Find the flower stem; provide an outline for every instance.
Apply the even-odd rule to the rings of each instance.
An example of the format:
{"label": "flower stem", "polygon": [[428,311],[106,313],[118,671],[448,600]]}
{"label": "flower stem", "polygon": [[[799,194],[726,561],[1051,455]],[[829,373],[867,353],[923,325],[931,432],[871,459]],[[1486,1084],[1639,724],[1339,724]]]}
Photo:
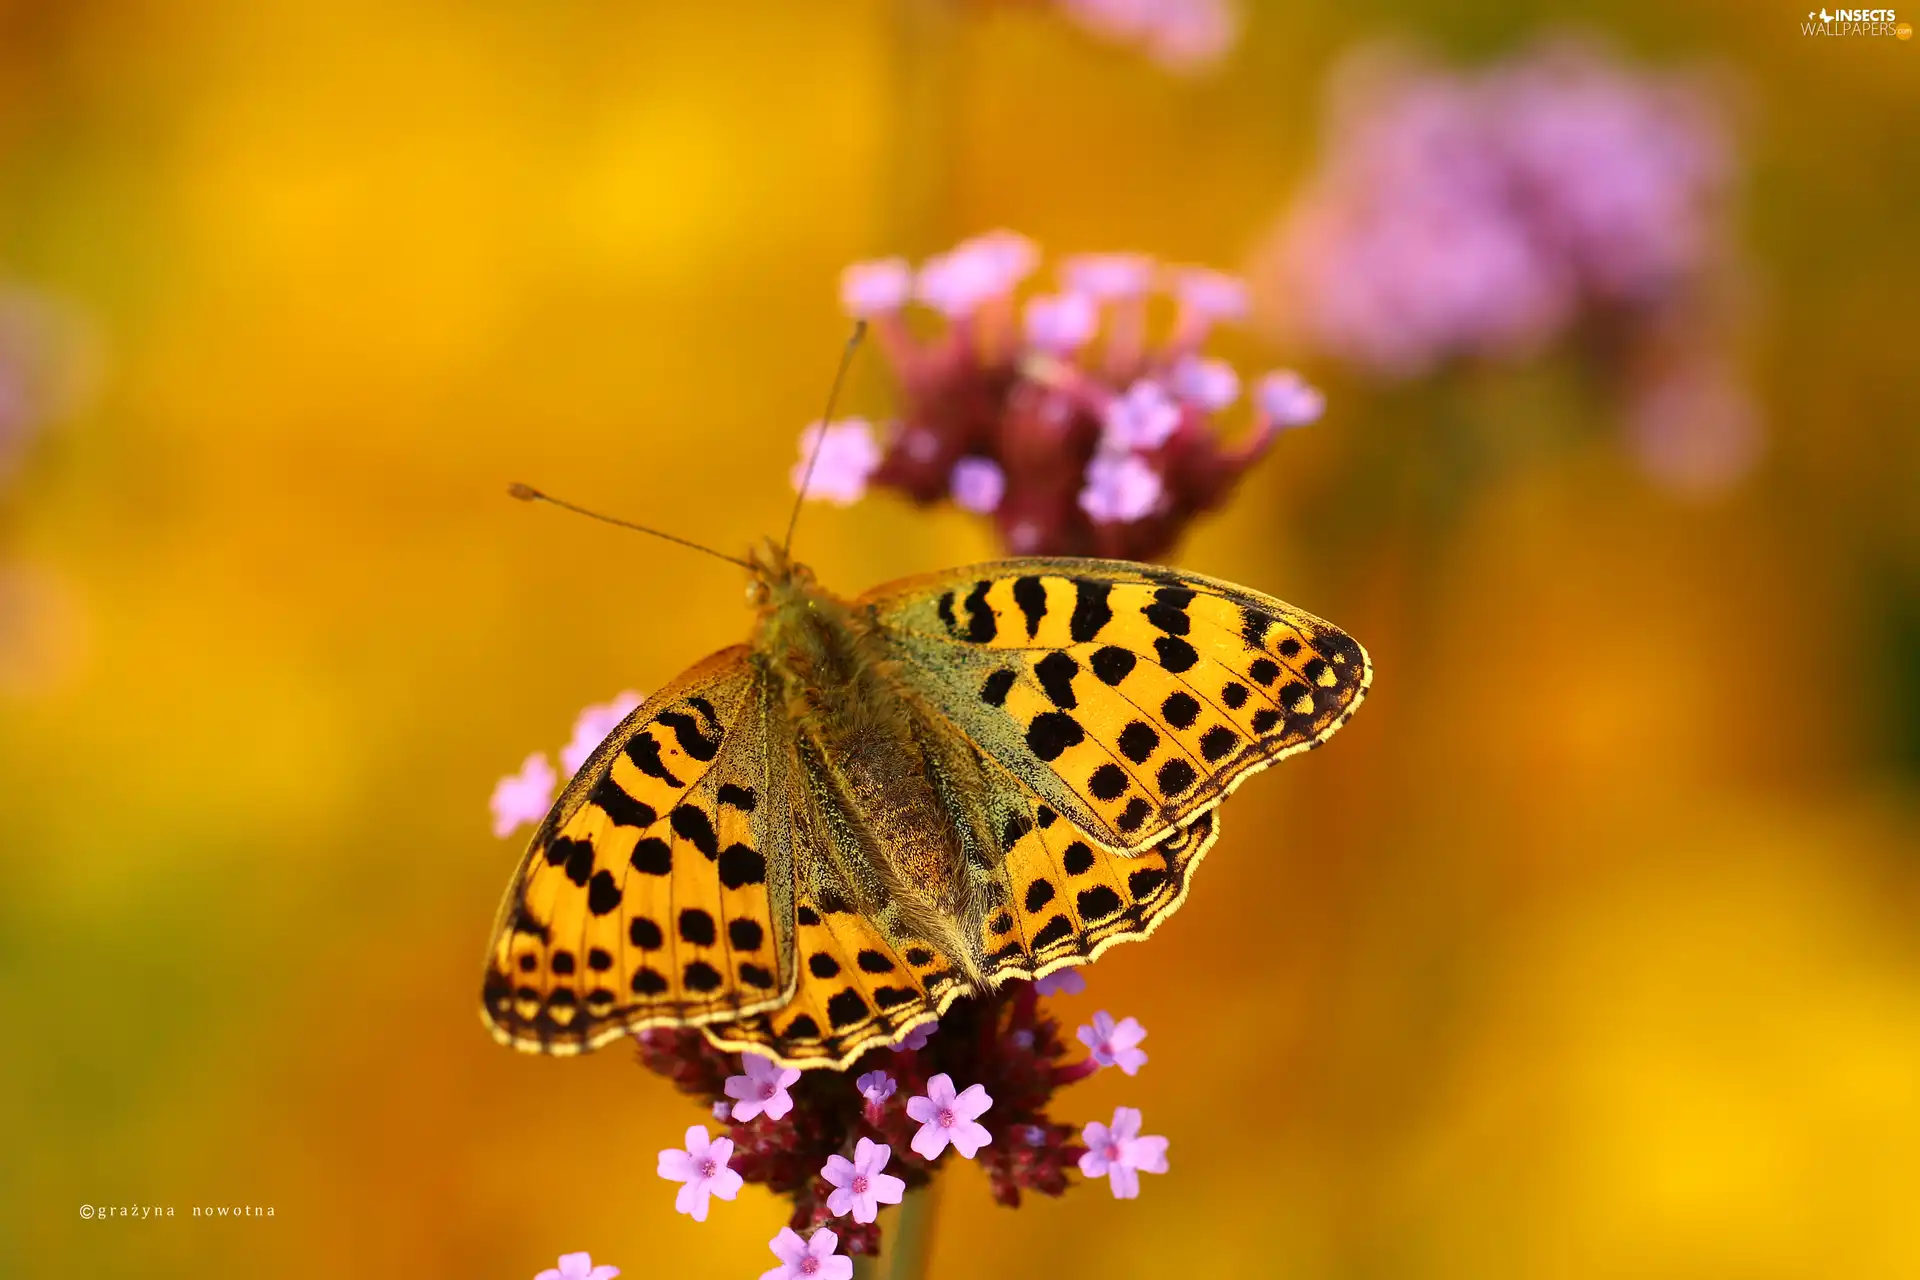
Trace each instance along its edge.
{"label": "flower stem", "polygon": [[904,1197],[890,1235],[886,1252],[887,1280],[918,1280],[925,1275],[929,1258],[938,1182],[908,1192]]}

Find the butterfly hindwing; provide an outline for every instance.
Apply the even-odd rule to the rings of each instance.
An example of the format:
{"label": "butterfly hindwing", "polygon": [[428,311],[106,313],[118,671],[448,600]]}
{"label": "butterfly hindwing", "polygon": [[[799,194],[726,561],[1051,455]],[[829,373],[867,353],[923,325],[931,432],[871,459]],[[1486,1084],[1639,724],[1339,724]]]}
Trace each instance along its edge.
{"label": "butterfly hindwing", "polygon": [[1277,600],[1215,579],[1125,562],[1033,559],[983,564],[891,584],[861,598],[899,656],[900,680],[1094,842],[1125,853],[1149,846],[1218,801],[1248,775],[1331,736],[1363,698],[1371,673],[1365,650],[1338,628]]}
{"label": "butterfly hindwing", "polygon": [[1039,977],[1062,967],[1090,962],[1118,942],[1143,939],[1184,902],[1192,873],[1218,836],[1217,807],[1194,815],[1149,849],[1121,856],[1090,841],[1036,796],[1016,788],[1006,795],[1005,855],[999,870],[1006,891],[983,925],[981,940],[991,979]]}
{"label": "butterfly hindwing", "polygon": [[696,1025],[782,1004],[791,993],[795,971],[781,944],[791,936],[785,781],[767,747],[770,695],[742,647],[718,653],[662,690],[629,716],[582,766],[535,835],[501,907],[484,982],[483,1013],[498,1039],[518,1047],[562,1053],[592,1048],[629,1030],[655,1025]]}

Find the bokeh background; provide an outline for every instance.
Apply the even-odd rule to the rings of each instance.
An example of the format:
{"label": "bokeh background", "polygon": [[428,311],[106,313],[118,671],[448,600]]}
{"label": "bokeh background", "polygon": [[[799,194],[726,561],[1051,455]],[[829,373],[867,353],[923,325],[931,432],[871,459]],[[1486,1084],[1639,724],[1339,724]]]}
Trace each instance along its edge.
{"label": "bokeh background", "polygon": [[[578,707],[669,676],[744,632],[740,580],[708,559],[505,500],[515,478],[734,549],[784,520],[796,431],[814,415],[844,330],[834,284],[843,263],[1006,224],[1061,250],[1129,248],[1235,268],[1317,163],[1326,73],[1355,44],[1400,35],[1469,63],[1573,22],[1648,64],[1707,64],[1737,88],[1745,178],[1735,226],[1750,273],[1748,370],[1767,445],[1741,482],[1704,496],[1663,487],[1525,367],[1476,390],[1387,388],[1246,333],[1219,344],[1249,366],[1290,358],[1329,389],[1327,419],[1290,437],[1177,557],[1336,619],[1373,651],[1376,693],[1339,740],[1242,790],[1189,906],[1148,944],[1114,951],[1063,1009],[1139,1016],[1154,1060],[1136,1080],[1108,1072],[1062,1096],[1060,1116],[1082,1122],[1132,1102],[1171,1140],[1173,1171],[1124,1204],[1097,1185],[1009,1213],[966,1166],[945,1179],[933,1275],[1399,1277],[1920,1276],[1920,397],[1912,378],[1920,52],[1910,41],[1805,39],[1794,4],[1719,0],[1429,6],[1401,0],[1251,4],[1240,43],[1211,75],[1176,75],[1037,6],[947,16],[934,45],[906,50],[890,3],[553,3],[10,0],[0,6],[0,283],[27,299],[59,388],[0,492],[0,1134],[0,1274],[526,1277],[575,1248],[641,1276],[758,1275],[785,1210],[756,1189],[700,1226],[675,1215],[652,1160],[698,1113],[618,1048],[570,1062],[521,1057],[494,1046],[474,1016],[481,952],[519,845],[488,834],[487,792],[531,750],[558,747]],[[984,523],[883,497],[805,513],[799,548],[845,590],[995,552]],[[1466,406],[1557,442],[1486,471],[1436,518],[1418,470]],[[877,359],[856,374],[850,407],[884,417],[891,391]],[[81,1221],[81,1203],[176,1206],[172,1221]],[[211,1204],[273,1206],[273,1219],[194,1221]]]}

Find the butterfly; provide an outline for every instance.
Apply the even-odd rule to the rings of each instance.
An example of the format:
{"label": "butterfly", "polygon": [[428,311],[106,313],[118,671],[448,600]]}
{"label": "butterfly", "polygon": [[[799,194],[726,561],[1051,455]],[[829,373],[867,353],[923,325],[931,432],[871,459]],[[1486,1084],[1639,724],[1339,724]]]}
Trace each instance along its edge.
{"label": "butterfly", "polygon": [[1092,559],[1009,559],[910,578],[843,600],[769,539],[753,554],[750,599],[759,612],[750,643],[719,651],[649,697],[587,759],[534,835],[498,913],[483,986],[482,1015],[498,1040],[523,1050],[577,1054],[642,1028],[699,1026],[717,1047],[762,1053],[787,1066],[842,1068],[870,1048],[896,1042],[964,996],[1092,960],[1116,943],[1146,937],[1184,902],[1193,872],[1219,834],[1218,806],[1243,780],[1279,760],[1325,742],[1360,705],[1372,673],[1366,651],[1342,630],[1278,600],[1230,583],[1162,567]]}
{"label": "butterfly", "polygon": [[[1099,559],[1023,558],[972,565],[886,584],[850,600],[826,590],[790,554],[794,524],[742,560],[515,485],[509,492],[688,545],[746,567],[756,620],[749,641],[714,654],[647,698],[585,760],[534,834],[499,908],[485,966],[480,1013],[496,1039],[520,1050],[574,1055],[650,1027],[697,1027],[722,1050],[760,1053],[787,1067],[842,1069],[868,1050],[901,1041],[964,997],[1094,960],[1114,944],[1147,937],[1185,901],[1194,871],[1219,835],[1218,805],[1254,772],[1326,741],[1362,702],[1372,675],[1365,649],[1336,626],[1247,587],[1159,566]],[[825,422],[862,330],[856,326],[829,395]],[[804,498],[823,431],[799,486]]]}

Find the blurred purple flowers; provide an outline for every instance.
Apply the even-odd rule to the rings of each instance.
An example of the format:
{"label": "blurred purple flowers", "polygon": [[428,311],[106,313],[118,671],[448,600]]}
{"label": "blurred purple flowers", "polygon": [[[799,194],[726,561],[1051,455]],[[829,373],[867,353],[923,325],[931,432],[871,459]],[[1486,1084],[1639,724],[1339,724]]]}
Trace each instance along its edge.
{"label": "blurred purple flowers", "polygon": [[[530,753],[516,773],[499,778],[489,801],[493,834],[504,839],[521,826],[540,823],[553,803],[558,777],[544,752]],[[558,754],[567,779],[571,777],[613,729],[643,702],[641,695],[630,690],[618,693],[607,703],[587,706],[577,716],[569,742]]]}
{"label": "blurred purple flowers", "polygon": [[1231,0],[1055,0],[1060,10],[1089,32],[1105,40],[1137,48],[1169,71],[1195,74],[1217,65],[1239,40],[1240,16]]}
{"label": "blurred purple flowers", "polygon": [[[1392,49],[1364,51],[1334,76],[1322,165],[1257,257],[1253,275],[1277,330],[1366,371],[1393,378],[1422,376],[1458,359],[1524,357],[1566,337],[1579,336],[1610,355],[1625,349],[1630,398],[1651,384],[1639,368],[1667,348],[1678,316],[1692,347],[1710,352],[1725,345],[1726,316],[1716,314],[1734,265],[1730,211],[1738,167],[1725,105],[1699,75],[1632,68],[1591,44],[1561,39],[1474,74],[1448,70]],[[1720,424],[1752,427],[1751,415],[1721,414]],[[1659,429],[1686,430],[1677,418]]]}
{"label": "blurred purple flowers", "polygon": [[[1294,373],[1269,374],[1251,403],[1250,428],[1231,444],[1221,439],[1215,419],[1241,399],[1241,378],[1231,366],[1200,351],[1214,327],[1244,318],[1248,291],[1239,279],[1206,268],[1166,268],[1142,254],[1117,253],[1071,256],[1057,266],[1059,292],[1034,294],[1018,305],[1015,293],[1040,265],[1040,250],[1027,238],[1005,230],[974,237],[914,268],[899,258],[853,265],[841,277],[841,300],[849,314],[868,319],[901,389],[902,416],[876,444],[866,423],[851,419],[829,426],[809,496],[842,503],[856,499],[871,482],[925,504],[946,500],[995,521],[1006,547],[1015,554],[1071,554],[1150,560],[1168,552],[1194,517],[1219,505],[1280,431],[1317,420],[1325,402]],[[911,301],[945,319],[931,339],[907,311]],[[802,456],[820,435],[817,423],[802,436]],[[1156,341],[1155,312],[1164,307],[1170,313]]]}

